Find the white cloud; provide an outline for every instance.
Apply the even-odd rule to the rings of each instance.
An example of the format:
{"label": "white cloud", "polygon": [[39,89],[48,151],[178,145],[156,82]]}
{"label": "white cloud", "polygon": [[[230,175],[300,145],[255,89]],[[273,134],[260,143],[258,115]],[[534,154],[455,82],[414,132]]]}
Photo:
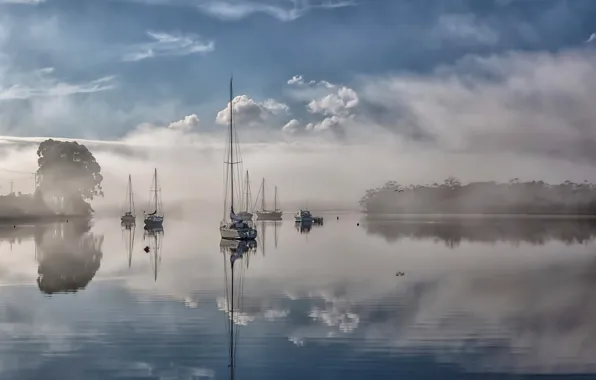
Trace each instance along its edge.
{"label": "white cloud", "polygon": [[42,3],[46,1],[47,0],[0,0],[0,4],[19,4],[34,5]]}
{"label": "white cloud", "polygon": [[14,84],[8,87],[0,87],[0,100],[23,99],[27,99],[37,97],[57,97],[83,93],[90,93],[114,89],[115,85],[114,76],[108,76],[87,82],[79,83],[70,83],[57,80],[48,76],[53,72],[53,68],[44,68],[32,74],[29,80],[30,84]]}
{"label": "white cloud", "polygon": [[499,41],[499,36],[495,31],[486,25],[481,24],[473,14],[452,14],[448,15],[440,15],[437,26],[430,33],[438,40],[448,40],[460,43],[468,43],[492,45]]}
{"label": "white cloud", "polygon": [[299,121],[295,119],[292,119],[286,123],[282,128],[282,131],[293,134],[293,133],[297,133],[300,130],[301,126]]}
{"label": "white cloud", "polygon": [[[252,126],[263,126],[271,117],[283,115],[289,113],[289,107],[285,104],[276,101],[272,99],[265,100],[264,102],[258,102],[250,98],[246,95],[241,95],[234,98],[232,102],[235,122],[245,125]],[[230,103],[222,110],[218,112],[216,119],[217,124],[225,125],[229,123]]]}
{"label": "white cloud", "polygon": [[358,96],[353,89],[345,87],[341,87],[335,93],[329,94],[321,98],[312,100],[307,106],[310,113],[317,113],[329,116],[347,116],[352,112],[354,108],[358,106],[359,100]]}
{"label": "white cloud", "polygon": [[200,124],[200,120],[196,114],[191,115],[187,116],[183,119],[172,123],[168,126],[169,129],[185,131],[190,131],[194,130],[198,128]]}
{"label": "white cloud", "polygon": [[295,1],[290,2],[275,0],[203,0],[196,5],[200,10],[212,16],[226,20],[238,20],[256,13],[263,13],[282,21],[293,21],[316,9],[332,9],[355,5],[354,1],[346,0],[319,0]]}
{"label": "white cloud", "polygon": [[335,87],[334,85],[328,82],[323,80],[318,82],[314,80],[311,80],[307,82],[305,82],[303,76],[301,75],[295,75],[287,81],[288,86],[289,85],[293,85],[302,86],[307,85],[311,86],[316,85],[325,87],[330,89]]}
{"label": "white cloud", "polygon": [[154,32],[150,31],[146,34],[154,41],[136,45],[129,48],[130,51],[126,52],[123,57],[123,61],[139,61],[144,59],[162,56],[182,56],[191,54],[212,52],[215,48],[215,41],[203,40],[200,36],[187,34],[171,34],[160,32]]}
{"label": "white cloud", "polygon": [[596,33],[592,33],[585,42],[586,43],[591,43],[595,41],[596,41]]}

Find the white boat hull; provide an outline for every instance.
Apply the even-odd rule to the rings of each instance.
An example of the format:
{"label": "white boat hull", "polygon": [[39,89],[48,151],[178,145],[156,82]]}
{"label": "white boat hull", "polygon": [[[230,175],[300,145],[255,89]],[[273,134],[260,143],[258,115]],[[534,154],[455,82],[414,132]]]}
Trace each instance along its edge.
{"label": "white boat hull", "polygon": [[253,214],[249,212],[238,212],[236,215],[242,219],[244,221],[251,221],[253,217]]}
{"label": "white boat hull", "polygon": [[259,220],[278,220],[282,218],[282,211],[257,211],[256,213]]}
{"label": "white boat hull", "polygon": [[250,227],[244,228],[237,228],[227,225],[220,227],[220,234],[223,239],[232,240],[253,240],[257,238],[257,233],[256,229]]}

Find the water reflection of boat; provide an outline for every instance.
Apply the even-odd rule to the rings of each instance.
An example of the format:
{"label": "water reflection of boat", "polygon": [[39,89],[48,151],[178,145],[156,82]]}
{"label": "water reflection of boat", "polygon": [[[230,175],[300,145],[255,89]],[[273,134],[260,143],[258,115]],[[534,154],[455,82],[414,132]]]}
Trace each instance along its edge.
{"label": "water reflection of boat", "polygon": [[130,269],[131,265],[132,259],[132,254],[134,247],[134,243],[136,228],[136,224],[130,224],[124,223],[122,230],[122,238],[125,245],[128,257],[129,267]]}
{"label": "water reflection of boat", "polygon": [[278,242],[278,228],[281,223],[280,219],[275,221],[257,221],[257,229],[260,229],[259,235],[260,237],[259,242],[259,246],[261,246],[262,255],[265,256],[266,251],[267,239],[267,230],[270,225],[273,225],[274,231],[274,246],[277,250]]}
{"label": "water reflection of boat", "polygon": [[163,228],[146,228],[143,235],[143,241],[148,240],[148,245],[145,246],[144,250],[148,255],[150,259],[155,281],[157,280],[159,266],[160,266],[162,258],[162,244],[163,240],[164,232]]}
{"label": "water reflection of boat", "polygon": [[77,222],[52,224],[43,227],[43,231],[36,235],[36,259],[38,263],[38,273],[37,284],[40,290],[46,294],[75,292],[85,288],[93,278],[99,268],[103,256],[102,252],[103,236],[96,236],[89,232],[90,228],[89,221],[82,220]]}
{"label": "water reflection of boat", "polygon": [[[236,367],[236,350],[238,345],[239,333],[239,328],[242,322],[238,317],[236,313],[242,310],[244,283],[244,273],[246,268],[248,268],[248,258],[257,250],[257,244],[256,240],[233,240],[221,239],[220,244],[220,251],[223,257],[224,263],[225,293],[225,312],[227,317],[228,323],[226,323],[226,334],[228,338],[228,346],[229,370],[230,380],[234,379]],[[238,260],[244,261],[247,265],[238,265]]]}

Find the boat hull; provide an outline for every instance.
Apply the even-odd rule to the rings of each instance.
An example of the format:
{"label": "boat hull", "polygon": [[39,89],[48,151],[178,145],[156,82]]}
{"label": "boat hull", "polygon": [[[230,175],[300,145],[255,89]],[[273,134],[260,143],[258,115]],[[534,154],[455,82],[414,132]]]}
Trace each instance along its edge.
{"label": "boat hull", "polygon": [[135,216],[129,215],[125,215],[121,217],[121,223],[126,224],[132,224],[136,222],[136,220]]}
{"label": "boat hull", "polygon": [[257,233],[256,229],[248,227],[249,228],[236,228],[228,226],[221,226],[220,229],[221,238],[228,240],[255,240],[257,237]]}
{"label": "boat hull", "polygon": [[249,212],[240,212],[236,214],[236,215],[244,221],[251,221],[253,217],[253,214]]}
{"label": "boat hull", "polygon": [[153,227],[157,227],[162,226],[164,218],[162,217],[164,216],[156,216],[152,215],[154,216],[149,216],[144,219],[144,222],[146,226]]}
{"label": "boat hull", "polygon": [[256,212],[258,220],[281,220],[282,218],[282,211],[258,211]]}
{"label": "boat hull", "polygon": [[305,217],[295,216],[295,222],[298,223],[311,223],[313,222],[313,218],[311,217]]}

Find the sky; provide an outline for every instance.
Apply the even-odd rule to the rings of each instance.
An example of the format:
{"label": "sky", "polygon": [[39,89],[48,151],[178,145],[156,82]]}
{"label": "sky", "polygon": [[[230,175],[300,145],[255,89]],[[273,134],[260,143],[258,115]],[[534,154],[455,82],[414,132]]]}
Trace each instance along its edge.
{"label": "sky", "polygon": [[[589,0],[79,0],[0,0],[0,164],[1,168],[35,171],[35,144],[45,137],[85,139],[113,182],[113,195],[124,191],[126,173],[143,171],[142,189],[149,186],[151,166],[158,166],[173,190],[192,179],[203,187],[204,200],[221,195],[221,164],[229,98],[228,83],[230,75],[234,75],[234,111],[245,164],[255,179],[265,176],[280,185],[280,198],[305,203],[316,199],[355,202],[366,189],[394,179],[401,183],[432,183],[452,175],[466,182],[474,180],[542,179],[547,181],[596,180],[594,169],[596,132],[593,100],[596,93],[596,2]],[[2,193],[14,176],[3,175]],[[198,196],[190,189],[184,197]]]}

